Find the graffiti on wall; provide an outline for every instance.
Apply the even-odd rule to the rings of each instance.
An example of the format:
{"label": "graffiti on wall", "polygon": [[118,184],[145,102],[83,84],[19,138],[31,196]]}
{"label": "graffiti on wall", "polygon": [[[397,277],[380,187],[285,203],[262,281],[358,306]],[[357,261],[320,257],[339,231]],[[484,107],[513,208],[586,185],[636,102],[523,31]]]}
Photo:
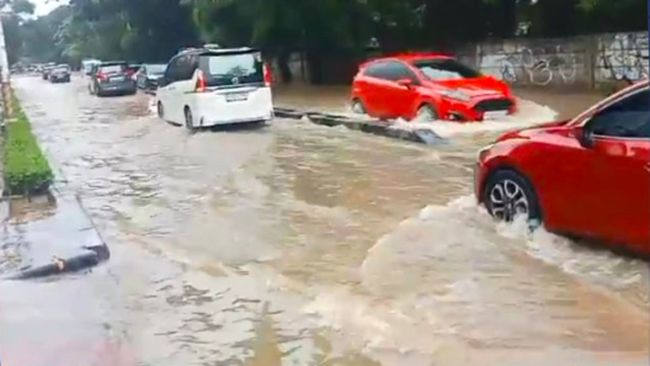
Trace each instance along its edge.
{"label": "graffiti on wall", "polygon": [[530,84],[540,86],[546,86],[551,84],[570,85],[576,83],[580,72],[584,69],[584,51],[574,50],[567,50],[563,45],[558,45],[535,48],[521,45],[510,45],[496,51],[484,50],[479,46],[479,67],[482,72],[513,84]]}
{"label": "graffiti on wall", "polygon": [[617,80],[634,81],[648,77],[649,62],[648,39],[648,34],[644,32],[637,33],[623,33],[606,36],[602,36],[599,42],[599,48],[598,63],[597,67],[599,75],[599,80]]}

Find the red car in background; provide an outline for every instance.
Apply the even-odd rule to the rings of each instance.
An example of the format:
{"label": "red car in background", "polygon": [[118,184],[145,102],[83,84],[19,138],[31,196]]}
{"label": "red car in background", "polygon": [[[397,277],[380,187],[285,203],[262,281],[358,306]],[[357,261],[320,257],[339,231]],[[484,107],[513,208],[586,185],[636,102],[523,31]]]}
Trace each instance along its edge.
{"label": "red car in background", "polygon": [[352,108],[354,112],[367,114],[374,117],[385,119],[400,118],[425,121],[441,119],[446,120],[471,121],[499,118],[514,112],[517,107],[508,84],[489,76],[485,76],[448,56],[436,54],[408,54],[376,59],[361,65],[358,73],[354,79],[352,89]]}
{"label": "red car in background", "polygon": [[539,220],[550,231],[611,243],[640,254],[650,255],[650,87],[647,80],[615,94],[572,120],[506,133],[493,144],[480,151],[475,178],[475,193],[479,201],[484,204],[491,215],[503,220],[511,220],[518,214],[525,215],[532,220]]}

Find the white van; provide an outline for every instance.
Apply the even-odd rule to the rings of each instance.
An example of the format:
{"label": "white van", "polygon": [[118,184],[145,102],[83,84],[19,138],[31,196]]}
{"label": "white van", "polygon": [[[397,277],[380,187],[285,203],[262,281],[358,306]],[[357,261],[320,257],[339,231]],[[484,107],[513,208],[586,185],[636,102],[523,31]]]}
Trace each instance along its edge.
{"label": "white van", "polygon": [[274,115],[271,88],[271,76],[262,59],[260,51],[249,48],[227,49],[200,48],[184,50],[174,57],[167,66],[164,76],[159,82],[159,86],[156,96],[157,113],[160,118],[173,123],[185,125],[189,130],[218,125],[251,122],[262,122],[271,120]]}

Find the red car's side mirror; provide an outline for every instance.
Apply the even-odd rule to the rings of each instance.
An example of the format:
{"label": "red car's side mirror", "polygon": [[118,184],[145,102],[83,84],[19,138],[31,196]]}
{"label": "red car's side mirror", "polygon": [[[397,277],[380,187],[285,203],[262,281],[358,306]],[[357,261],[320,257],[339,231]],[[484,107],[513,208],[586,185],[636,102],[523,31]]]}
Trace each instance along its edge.
{"label": "red car's side mirror", "polygon": [[409,88],[411,88],[413,84],[413,81],[410,79],[399,79],[401,80],[397,80],[397,84],[404,87]]}
{"label": "red car's side mirror", "polygon": [[584,126],[579,126],[574,128],[572,132],[575,137],[583,147],[589,149],[593,147],[593,134],[589,130],[584,128]]}

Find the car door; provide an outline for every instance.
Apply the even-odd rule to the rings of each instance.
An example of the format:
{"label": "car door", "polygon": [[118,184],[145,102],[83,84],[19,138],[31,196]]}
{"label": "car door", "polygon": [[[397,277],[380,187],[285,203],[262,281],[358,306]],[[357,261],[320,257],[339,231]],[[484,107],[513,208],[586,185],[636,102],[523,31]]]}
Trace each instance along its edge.
{"label": "car door", "polygon": [[[414,109],[418,106],[413,106],[416,102],[417,96],[417,92],[416,88],[420,83],[415,73],[410,70],[408,66],[400,61],[391,61],[388,66],[388,70],[389,78],[391,82],[386,85],[385,90],[385,102],[389,109],[390,118],[398,118],[411,119]],[[406,80],[410,81],[411,85],[407,86],[397,83],[402,80]]]}
{"label": "car door", "polygon": [[615,242],[641,246],[650,246],[650,92],[647,88],[632,93],[607,105],[594,114],[584,125],[583,132],[588,142],[568,151],[557,164],[560,168],[554,173],[564,178],[563,184],[557,185],[558,199],[564,199],[564,205],[555,216],[560,216],[558,230]]}
{"label": "car door", "polygon": [[196,83],[194,80],[194,75],[198,65],[198,54],[187,54],[179,58],[178,74],[176,83],[175,96],[177,99],[179,111],[179,118],[184,124],[185,120],[184,110],[185,106],[191,106],[194,104],[192,100],[195,96]]}
{"label": "car door", "polygon": [[172,59],[169,63],[155,97],[162,106],[164,111],[164,119],[172,122],[181,123],[178,119],[178,108],[175,104],[174,95],[176,88],[176,84],[178,64],[178,57]]}
{"label": "car door", "polygon": [[354,94],[359,96],[369,116],[380,117],[382,113],[382,102],[380,99],[379,87],[380,89],[383,82],[382,78],[384,78],[383,74],[385,62],[378,61],[368,65],[361,76],[356,80]]}

